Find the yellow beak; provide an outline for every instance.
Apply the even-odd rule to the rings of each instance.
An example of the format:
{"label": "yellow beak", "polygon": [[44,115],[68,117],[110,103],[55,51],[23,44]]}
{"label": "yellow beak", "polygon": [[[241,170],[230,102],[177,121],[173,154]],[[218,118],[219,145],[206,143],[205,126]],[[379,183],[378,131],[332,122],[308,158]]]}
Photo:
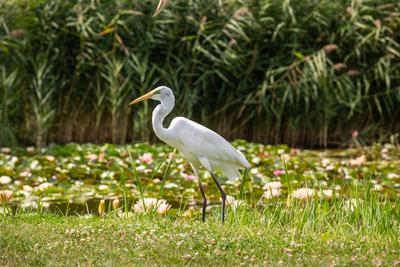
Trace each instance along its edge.
{"label": "yellow beak", "polygon": [[145,100],[146,100],[150,98],[155,94],[154,90],[152,91],[151,91],[148,93],[139,97],[132,101],[129,105],[133,105]]}

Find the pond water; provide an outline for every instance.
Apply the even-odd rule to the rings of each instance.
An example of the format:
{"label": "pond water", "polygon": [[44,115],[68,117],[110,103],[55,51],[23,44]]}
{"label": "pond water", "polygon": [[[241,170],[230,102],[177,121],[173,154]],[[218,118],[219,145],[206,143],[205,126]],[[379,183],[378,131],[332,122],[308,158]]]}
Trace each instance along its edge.
{"label": "pond water", "polygon": [[[142,193],[145,197],[161,198],[166,199],[173,209],[183,209],[200,204],[201,200],[196,181],[190,166],[178,153],[174,154],[170,147],[163,145],[149,145],[141,143],[129,146],[80,144],[56,145],[41,149],[29,148],[0,148],[0,205],[10,205],[15,208],[32,209],[44,208],[49,211],[72,215],[77,214],[97,213],[100,200],[105,200],[106,210],[111,210],[113,200],[118,198],[120,203],[125,203],[124,196],[129,210]],[[317,197],[323,199],[344,198],[356,190],[360,192],[376,192],[386,199],[397,199],[400,194],[400,146],[391,144],[352,148],[343,150],[303,150],[281,146],[272,146],[235,141],[235,146],[245,154],[252,166],[243,185],[242,180],[230,181],[221,177],[221,181],[228,195],[245,198],[248,203],[269,204],[285,200],[289,196],[295,198]],[[200,178],[206,189],[206,195],[212,205],[219,205],[220,199],[219,192],[209,174],[203,171]]]}

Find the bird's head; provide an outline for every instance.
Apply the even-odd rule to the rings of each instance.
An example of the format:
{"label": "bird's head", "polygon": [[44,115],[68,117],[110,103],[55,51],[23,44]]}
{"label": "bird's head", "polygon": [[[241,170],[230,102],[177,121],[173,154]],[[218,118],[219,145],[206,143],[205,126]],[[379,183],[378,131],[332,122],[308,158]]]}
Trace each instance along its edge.
{"label": "bird's head", "polygon": [[161,101],[166,98],[174,98],[173,93],[171,89],[165,86],[159,86],[151,91],[137,98],[130,103],[130,105],[132,105],[148,99],[151,99]]}

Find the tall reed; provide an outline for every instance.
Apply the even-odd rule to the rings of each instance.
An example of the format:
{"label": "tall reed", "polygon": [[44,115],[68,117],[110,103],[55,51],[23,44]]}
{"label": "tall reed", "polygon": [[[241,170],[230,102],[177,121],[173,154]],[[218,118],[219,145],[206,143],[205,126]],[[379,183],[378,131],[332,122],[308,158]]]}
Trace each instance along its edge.
{"label": "tall reed", "polygon": [[[0,3],[0,67],[7,70],[7,75],[15,71],[21,79],[13,80],[12,85],[20,96],[28,95],[37,74],[28,66],[40,55],[47,55],[40,64],[48,63],[52,73],[43,86],[49,88],[57,87],[49,96],[47,107],[55,108],[46,124],[39,122],[38,116],[32,116],[32,97],[15,98],[9,106],[20,106],[11,123],[14,139],[24,143],[36,142],[29,137],[35,124],[36,136],[46,136],[35,143],[79,141],[128,143],[133,140],[155,140],[150,126],[151,102],[128,110],[127,105],[131,99],[159,85],[169,85],[176,93],[177,106],[173,113],[187,116],[216,130],[229,138],[245,138],[255,141],[307,146],[349,145],[352,132],[358,131],[360,140],[367,143],[395,138],[400,130],[400,2],[392,0],[290,1],[285,0],[195,1],[171,0],[156,16],[152,16],[159,1],[135,1],[17,1],[7,0]],[[2,133],[0,141],[3,145],[12,143],[11,135]],[[39,123],[45,125],[45,135],[38,127]],[[45,115],[49,110],[38,111]]]}

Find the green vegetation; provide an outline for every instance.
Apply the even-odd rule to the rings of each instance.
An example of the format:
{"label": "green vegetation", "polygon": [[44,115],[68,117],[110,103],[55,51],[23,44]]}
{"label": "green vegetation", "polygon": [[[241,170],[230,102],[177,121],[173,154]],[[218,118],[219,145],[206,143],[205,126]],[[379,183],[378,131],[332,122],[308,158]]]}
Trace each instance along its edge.
{"label": "green vegetation", "polygon": [[395,266],[399,265],[400,235],[400,165],[400,150],[398,145],[390,144],[341,150],[318,151],[291,149],[286,146],[270,146],[236,141],[235,146],[244,151],[252,166],[245,180],[233,182],[220,178],[229,197],[226,222],[221,226],[220,217],[221,209],[218,191],[208,174],[202,172],[201,177],[210,203],[205,223],[201,222],[201,198],[189,164],[167,146],[140,144],[127,146],[78,144],[56,145],[42,149],[26,148],[2,148],[0,152],[0,264],[5,266],[82,265],[232,265],[360,265]]}
{"label": "green vegetation", "polygon": [[[62,145],[58,145],[38,150],[32,148],[22,149],[3,149],[0,153],[0,190],[10,190],[13,194],[14,203],[26,208],[42,206],[58,210],[51,205],[55,202],[71,203],[69,209],[73,209],[71,204],[82,205],[80,212],[86,214],[88,208],[96,213],[99,199],[111,200],[125,196],[131,201],[138,199],[142,192],[145,197],[158,197],[160,193],[177,209],[202,202],[193,172],[187,161],[178,153],[171,160],[172,152],[171,148],[165,145],[154,145],[138,144],[130,146],[77,144]],[[319,194],[329,198],[349,199],[353,196],[363,197],[373,193],[392,200],[398,198],[400,186],[400,152],[399,147],[391,144],[342,150],[319,151],[291,149],[286,146],[268,146],[237,141],[234,145],[244,152],[252,166],[245,180],[244,187],[241,181],[230,181],[223,177],[220,178],[228,195],[246,200],[249,204],[254,205],[260,201],[265,204],[264,200],[268,199],[274,202],[285,202],[293,194],[303,194],[295,191],[304,188],[316,191],[308,192],[310,199]],[[202,172],[201,177],[207,192],[207,196],[212,203],[219,203],[219,193],[210,175],[206,172]],[[133,164],[128,154],[133,158]]]}
{"label": "green vegetation", "polygon": [[[221,226],[218,213],[204,224],[197,220],[183,220],[171,218],[154,218],[150,216],[134,217],[128,219],[104,218],[63,217],[51,215],[42,215],[24,214],[14,217],[0,217],[0,263],[5,266],[82,265],[123,265],[127,264],[144,265],[205,265],[224,266],[236,264],[249,265],[277,265],[326,266],[330,265],[395,266],[399,264],[400,237],[399,224],[389,227],[381,222],[389,218],[387,212],[369,222],[374,224],[368,226],[361,221],[348,224],[349,217],[339,217],[333,222],[331,210],[312,210],[311,206],[304,210],[277,211],[260,215],[257,211],[244,211],[235,216],[229,211],[227,224]],[[374,211],[388,211],[389,207],[374,209]],[[366,219],[372,219],[371,214]]]}
{"label": "green vegetation", "polygon": [[400,128],[400,4],[398,0],[308,1],[261,0],[222,1],[180,0],[169,1],[164,10],[156,17],[151,17],[158,1],[77,1],[8,0],[0,2],[0,139],[2,145],[20,143],[40,146],[53,142],[113,142],[122,143],[133,140],[153,140],[150,124],[151,105],[146,104],[131,110],[127,105],[129,100],[158,85],[167,85],[174,89],[178,104],[174,112],[194,119],[230,138],[239,137],[255,141],[314,146],[348,144],[352,133],[357,130],[362,141],[368,143],[377,140],[397,139]]}

